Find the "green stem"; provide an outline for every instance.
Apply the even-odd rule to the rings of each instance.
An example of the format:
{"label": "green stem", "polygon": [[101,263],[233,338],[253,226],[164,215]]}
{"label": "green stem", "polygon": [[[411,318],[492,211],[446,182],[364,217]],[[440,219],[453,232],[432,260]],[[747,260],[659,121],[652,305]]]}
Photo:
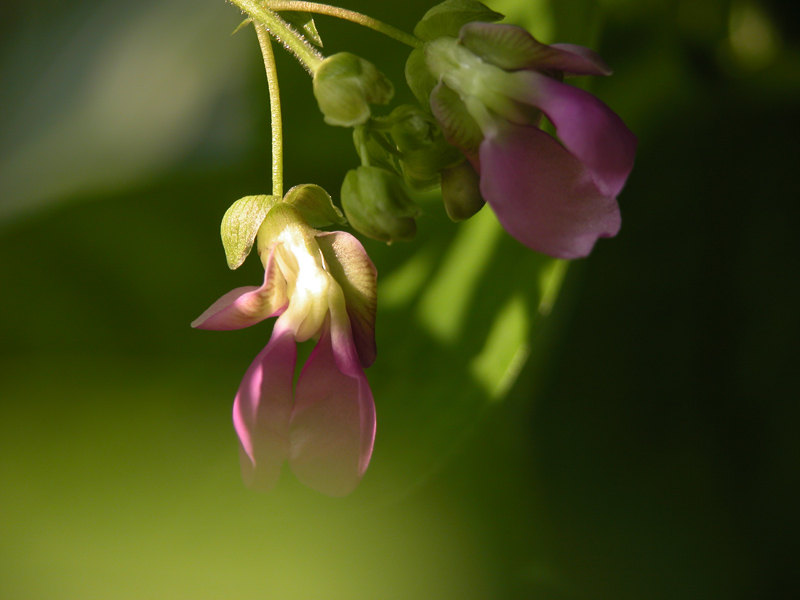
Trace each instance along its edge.
{"label": "green stem", "polygon": [[324,58],[303,36],[298,33],[279,16],[271,10],[265,8],[255,0],[229,0],[247,14],[253,21],[261,25],[301,62],[305,69],[313,76]]}
{"label": "green stem", "polygon": [[334,6],[297,0],[267,0],[267,4],[272,11],[297,11],[327,15],[350,21],[375,30],[413,48],[419,48],[423,47],[423,42],[414,36],[406,33],[392,26],[362,14]]}
{"label": "green stem", "polygon": [[269,32],[263,25],[256,23],[255,27],[258,39],[263,55],[268,83],[270,102],[272,141],[272,176],[273,196],[283,198],[283,168],[282,119],[280,95],[275,59]]}

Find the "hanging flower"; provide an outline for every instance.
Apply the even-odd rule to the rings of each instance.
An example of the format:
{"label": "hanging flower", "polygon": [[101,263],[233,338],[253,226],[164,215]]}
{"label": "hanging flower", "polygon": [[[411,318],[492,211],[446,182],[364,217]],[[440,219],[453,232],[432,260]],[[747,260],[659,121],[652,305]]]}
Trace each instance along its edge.
{"label": "hanging flower", "polygon": [[[428,102],[448,141],[462,150],[479,176],[479,190],[508,232],[529,247],[555,257],[572,258],[587,256],[598,238],[615,236],[620,227],[620,215],[616,198],[632,170],[637,140],[619,117],[593,95],[562,82],[564,75],[609,75],[611,71],[596,54],[587,48],[565,44],[543,45],[518,26],[471,21],[458,29],[458,38],[432,30],[423,49],[413,51],[407,66],[407,77],[416,95]],[[554,125],[559,141],[540,128],[543,115]]]}
{"label": "hanging flower", "polygon": [[[258,251],[266,271],[262,286],[238,288],[223,296],[192,324],[196,328],[218,330],[240,329],[277,316],[269,343],[258,355],[246,373],[234,401],[233,420],[240,441],[242,472],[247,486],[269,492],[277,480],[285,460],[301,482],[330,496],[344,496],[355,489],[369,464],[375,435],[375,413],[373,397],[363,370],[375,360],[374,324],[376,301],[376,270],[359,241],[345,232],[322,232],[310,227],[297,209],[281,201],[271,208],[258,232]],[[296,358],[296,342],[317,338],[317,343],[293,387]]]}

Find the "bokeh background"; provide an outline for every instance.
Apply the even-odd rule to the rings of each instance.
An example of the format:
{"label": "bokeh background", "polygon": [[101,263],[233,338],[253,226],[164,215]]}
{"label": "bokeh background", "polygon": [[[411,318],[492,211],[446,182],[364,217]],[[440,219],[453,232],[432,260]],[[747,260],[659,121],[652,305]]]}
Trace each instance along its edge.
{"label": "bokeh background", "polygon": [[[637,165],[621,198],[624,226],[618,238],[600,242],[591,258],[568,265],[529,252],[501,231],[488,209],[460,227],[449,224],[435,195],[422,197],[418,241],[412,244],[365,244],[380,270],[379,359],[368,374],[378,403],[378,435],[373,462],[359,490],[345,499],[329,499],[304,488],[286,471],[275,493],[264,497],[242,487],[230,414],[233,395],[248,364],[269,338],[269,324],[228,333],[194,331],[187,325],[220,295],[260,279],[258,260],[228,272],[218,235],[218,222],[232,200],[270,190],[268,96],[253,31],[230,35],[242,16],[223,0],[43,0],[0,4],[0,598],[12,600],[297,599],[781,600],[800,596],[798,390],[800,192],[796,180],[800,155],[800,19],[790,0],[499,0],[487,3],[547,42],[572,42],[596,48],[616,71],[608,80],[580,81],[616,110],[641,138]],[[286,185],[317,182],[337,197],[343,174],[357,162],[348,131],[323,125],[306,74],[283,53],[278,58],[285,110]],[[397,102],[412,101],[402,77],[406,48],[367,30],[319,16],[326,53],[351,50],[375,62],[397,85]],[[409,31],[431,4],[422,0],[388,3],[348,0],[344,4]]]}

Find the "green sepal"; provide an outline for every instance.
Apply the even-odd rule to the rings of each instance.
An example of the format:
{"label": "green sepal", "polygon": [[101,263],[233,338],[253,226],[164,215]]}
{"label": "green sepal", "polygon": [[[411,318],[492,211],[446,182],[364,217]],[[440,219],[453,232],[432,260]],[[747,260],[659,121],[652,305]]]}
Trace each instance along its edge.
{"label": "green sepal", "polygon": [[441,172],[441,188],[445,209],[449,218],[456,223],[465,220],[476,214],[485,204],[479,187],[480,181],[479,175],[468,161],[464,160],[460,163]]}
{"label": "green sepal", "polygon": [[334,205],[330,195],[320,186],[313,184],[303,184],[291,188],[284,197],[284,202],[297,210],[308,222],[312,227],[319,228],[334,224],[343,225],[347,222],[340,210]]}
{"label": "green sepal", "polygon": [[353,137],[356,150],[363,165],[377,167],[400,175],[401,171],[399,162],[400,154],[389,139],[388,134],[382,127],[375,127],[384,119],[371,119],[364,124],[355,127]]}
{"label": "green sepal", "polygon": [[406,154],[401,162],[401,167],[403,179],[406,185],[412,190],[416,192],[422,192],[430,190],[436,187],[440,184],[440,170],[433,167],[427,160],[425,153],[420,151],[415,151]]}
{"label": "green sepal", "polygon": [[387,104],[393,96],[394,90],[392,83],[371,63],[351,53],[343,52],[327,57],[316,70],[313,81],[313,90],[326,124],[350,127],[366,122],[371,116],[370,104]]}
{"label": "green sepal", "polygon": [[431,96],[432,107],[447,141],[456,146],[465,152],[471,153],[477,150],[483,138],[483,134],[478,123],[468,111],[466,106],[457,93],[441,82],[434,90]]}
{"label": "green sepal", "polygon": [[409,197],[403,186],[402,181],[395,175],[378,167],[362,166],[347,173],[341,189],[342,206],[350,224],[358,231],[374,239],[390,243],[397,240],[406,241],[413,239],[416,232],[415,218],[420,215],[420,210]]}
{"label": "green sepal", "polygon": [[412,92],[425,110],[430,110],[430,95],[438,80],[433,76],[427,66],[424,49],[418,48],[411,52],[405,66],[405,75],[407,83]]}
{"label": "green sepal", "polygon": [[440,142],[429,148],[415,150],[405,153],[401,162],[401,166],[405,183],[412,189],[416,191],[424,191],[435,187],[439,184],[441,171],[457,163],[463,159],[463,154],[456,148],[452,146],[442,139]]}
{"label": "green sepal", "polygon": [[436,186],[439,182],[439,173],[442,169],[455,164],[464,159],[462,153],[446,141],[436,120],[418,107],[410,105],[401,105],[392,112],[389,118],[392,122],[391,131],[392,139],[402,155],[400,164],[406,184],[414,190],[422,191]]}
{"label": "green sepal", "polygon": [[387,120],[391,123],[390,133],[399,151],[405,153],[414,150],[430,147],[435,141],[437,137],[441,137],[441,131],[435,119],[428,113],[413,105],[400,105],[392,111]]}
{"label": "green sepal", "polygon": [[292,11],[280,11],[279,14],[284,20],[304,35],[307,40],[318,47],[323,47],[323,43],[315,24],[312,14],[306,12]]}
{"label": "green sepal", "polygon": [[467,23],[476,21],[489,22],[496,22],[503,19],[504,15],[496,12],[479,2],[472,0],[446,0],[446,1],[430,9],[416,26],[413,35],[425,41],[444,36],[457,37],[461,27]]}
{"label": "green sepal", "polygon": [[274,243],[285,230],[291,229],[295,234],[299,234],[304,239],[307,246],[311,245],[316,230],[310,227],[298,210],[283,201],[275,203],[264,219],[257,233],[257,250],[260,256],[269,251]]}
{"label": "green sepal", "polygon": [[251,250],[256,236],[261,225],[270,209],[281,199],[277,196],[265,195],[255,195],[241,198],[231,205],[223,217],[221,225],[221,236],[229,268],[235,270],[242,264]]}

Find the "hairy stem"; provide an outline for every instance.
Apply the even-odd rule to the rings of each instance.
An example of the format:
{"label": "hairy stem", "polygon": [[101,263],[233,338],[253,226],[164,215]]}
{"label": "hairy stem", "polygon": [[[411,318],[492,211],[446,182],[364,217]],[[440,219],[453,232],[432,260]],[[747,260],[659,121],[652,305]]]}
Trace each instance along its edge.
{"label": "hairy stem", "polygon": [[327,15],[350,21],[375,30],[413,48],[419,48],[423,47],[423,42],[414,36],[406,33],[392,26],[357,12],[351,11],[334,6],[297,0],[267,0],[267,4],[272,11],[297,11]]}
{"label": "hairy stem", "polygon": [[247,14],[254,22],[261,25],[288,50],[294,55],[309,73],[313,75],[323,60],[322,55],[300,34],[296,31],[278,15],[270,9],[265,8],[258,2],[254,0],[229,0]]}
{"label": "hairy stem", "polygon": [[268,83],[270,101],[272,146],[272,195],[282,198],[283,194],[283,150],[282,119],[280,96],[276,65],[270,34],[264,26],[256,23],[255,28],[263,56]]}

